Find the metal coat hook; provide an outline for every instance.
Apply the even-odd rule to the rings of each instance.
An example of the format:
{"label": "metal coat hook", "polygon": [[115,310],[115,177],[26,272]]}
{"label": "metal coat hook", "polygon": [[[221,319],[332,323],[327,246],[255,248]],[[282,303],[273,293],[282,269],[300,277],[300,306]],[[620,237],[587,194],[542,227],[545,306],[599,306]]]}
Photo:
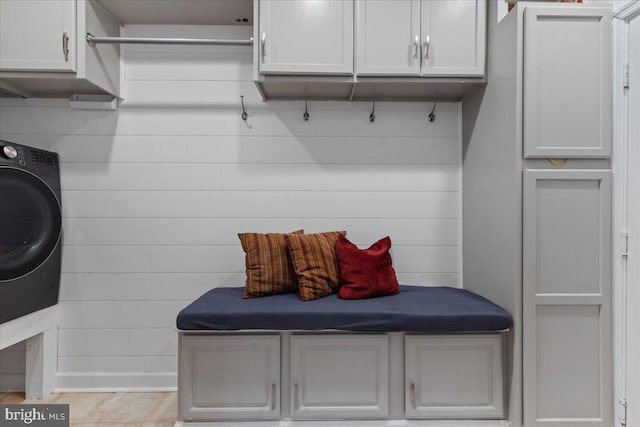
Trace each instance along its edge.
{"label": "metal coat hook", "polygon": [[429,122],[434,122],[436,115],[435,116],[435,111],[437,103],[437,97],[436,100],[435,100],[431,111],[428,116]]}
{"label": "metal coat hook", "polygon": [[304,121],[308,121],[310,117],[310,115],[308,111],[307,102],[306,98],[305,101],[305,110],[303,114],[303,117]]}
{"label": "metal coat hook", "polygon": [[241,115],[242,120],[244,121],[247,126],[248,128],[249,126],[247,122],[248,116],[248,115],[246,111],[243,98],[245,97],[241,95],[242,114]]}
{"label": "metal coat hook", "polygon": [[375,114],[375,101],[374,99],[372,103],[372,107],[371,114],[369,116],[369,120],[370,122],[374,122],[376,117]]}

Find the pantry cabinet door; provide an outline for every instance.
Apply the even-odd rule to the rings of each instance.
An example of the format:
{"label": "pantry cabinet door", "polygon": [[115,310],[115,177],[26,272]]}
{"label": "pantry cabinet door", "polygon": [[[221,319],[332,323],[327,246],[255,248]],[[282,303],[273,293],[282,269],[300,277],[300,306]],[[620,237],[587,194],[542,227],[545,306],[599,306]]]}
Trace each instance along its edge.
{"label": "pantry cabinet door", "polygon": [[610,68],[611,60],[611,9],[603,7],[553,7],[527,6],[524,13],[524,157],[611,157],[611,90],[612,80]]}
{"label": "pantry cabinet door", "polygon": [[485,0],[422,0],[422,52],[423,58],[421,74],[425,76],[460,76],[483,77],[485,69],[486,18],[486,5]]}
{"label": "pantry cabinet door", "polygon": [[382,419],[387,418],[389,407],[388,382],[388,337],[384,334],[341,334],[337,335],[294,335],[291,339],[291,413],[293,419],[316,419],[320,420],[341,419]]}
{"label": "pantry cabinet door", "polygon": [[0,0],[0,71],[67,71],[72,72],[76,70],[75,54],[76,48],[76,0]]}
{"label": "pantry cabinet door", "polygon": [[393,75],[400,76],[413,75],[418,76],[420,72],[421,54],[420,31],[420,0],[356,0],[356,43],[357,61],[356,66],[358,75]]}
{"label": "pantry cabinet door", "polygon": [[280,335],[262,335],[208,336],[181,336],[179,360],[180,398],[178,405],[180,421],[235,420],[277,420],[280,415]]}
{"label": "pantry cabinet door", "polygon": [[261,0],[259,4],[259,44],[260,72],[264,74],[320,74],[353,75],[353,0]]}
{"label": "pantry cabinet door", "polygon": [[589,427],[609,427],[612,421],[611,368],[612,335],[611,330],[611,172],[607,170],[527,170],[524,175],[523,298],[523,355],[524,415],[525,425],[533,427],[563,427],[571,425]]}

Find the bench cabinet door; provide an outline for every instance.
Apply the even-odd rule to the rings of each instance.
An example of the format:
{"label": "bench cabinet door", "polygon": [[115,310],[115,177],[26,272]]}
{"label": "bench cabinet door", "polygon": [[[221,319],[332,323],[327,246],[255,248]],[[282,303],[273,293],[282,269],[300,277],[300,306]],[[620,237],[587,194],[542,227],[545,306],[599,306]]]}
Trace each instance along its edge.
{"label": "bench cabinet door", "polygon": [[405,410],[407,419],[499,419],[503,418],[503,382],[501,337],[498,333],[488,335],[452,335],[434,336],[406,335],[405,340]]}
{"label": "bench cabinet door", "polygon": [[179,421],[229,420],[263,420],[278,419],[280,414],[279,384],[280,372],[280,337],[276,335],[261,335],[209,336],[181,336],[179,363],[180,374]]}
{"label": "bench cabinet door", "polygon": [[388,347],[387,336],[382,334],[348,335],[293,335],[291,341],[291,413],[293,419],[385,419],[388,414]]}

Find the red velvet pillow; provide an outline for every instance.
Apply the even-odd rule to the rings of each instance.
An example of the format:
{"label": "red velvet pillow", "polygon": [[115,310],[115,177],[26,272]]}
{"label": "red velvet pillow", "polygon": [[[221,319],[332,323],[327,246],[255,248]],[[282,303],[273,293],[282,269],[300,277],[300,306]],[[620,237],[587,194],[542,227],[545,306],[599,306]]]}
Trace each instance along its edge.
{"label": "red velvet pillow", "polygon": [[399,286],[393,266],[390,253],[391,241],[388,236],[381,239],[367,249],[361,250],[344,236],[340,235],[337,241],[337,253],[341,278],[341,287],[339,291],[339,297],[346,299],[358,299],[390,295],[399,293]]}

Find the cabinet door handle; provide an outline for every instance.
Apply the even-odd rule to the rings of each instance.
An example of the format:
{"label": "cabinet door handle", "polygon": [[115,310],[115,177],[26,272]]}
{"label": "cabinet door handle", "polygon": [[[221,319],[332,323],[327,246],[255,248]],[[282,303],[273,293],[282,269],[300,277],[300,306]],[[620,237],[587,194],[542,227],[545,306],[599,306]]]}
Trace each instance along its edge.
{"label": "cabinet door handle", "polygon": [[69,37],[66,31],[62,33],[62,48],[65,59],[65,62],[68,62],[69,50]]}
{"label": "cabinet door handle", "polygon": [[419,59],[419,46],[420,44],[418,35],[416,35],[415,38],[415,40],[413,44],[414,48],[414,53],[413,58],[415,59]]}
{"label": "cabinet door handle", "polygon": [[299,409],[299,386],[296,382],[296,384],[294,384],[294,409],[297,410]]}
{"label": "cabinet door handle", "polygon": [[429,59],[430,51],[430,36],[426,36],[426,39],[424,45],[424,57],[425,59]]}
{"label": "cabinet door handle", "polygon": [[271,409],[274,410],[276,409],[276,384],[274,383],[272,383],[271,388]]}
{"label": "cabinet door handle", "polygon": [[262,36],[261,37],[261,57],[263,64],[265,60],[265,55],[266,37],[266,32],[263,32]]}
{"label": "cabinet door handle", "polygon": [[416,410],[417,406],[416,399],[416,387],[414,382],[412,382],[410,386],[410,393],[411,405],[413,410]]}

